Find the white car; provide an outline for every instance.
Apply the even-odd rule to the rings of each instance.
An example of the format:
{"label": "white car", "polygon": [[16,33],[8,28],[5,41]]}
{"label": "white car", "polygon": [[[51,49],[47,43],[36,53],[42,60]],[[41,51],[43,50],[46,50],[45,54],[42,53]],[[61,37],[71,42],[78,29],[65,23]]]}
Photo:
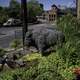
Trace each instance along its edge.
{"label": "white car", "polygon": [[21,25],[21,21],[19,19],[15,19],[12,18],[8,19],[9,20],[2,25],[4,26],[20,26]]}

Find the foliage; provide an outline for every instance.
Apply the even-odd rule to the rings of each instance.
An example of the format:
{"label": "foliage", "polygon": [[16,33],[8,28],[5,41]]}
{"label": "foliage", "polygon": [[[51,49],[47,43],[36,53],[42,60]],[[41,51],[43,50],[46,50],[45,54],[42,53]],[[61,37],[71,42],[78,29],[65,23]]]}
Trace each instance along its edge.
{"label": "foliage", "polygon": [[6,51],[2,48],[0,48],[0,57],[3,57],[5,55]]}
{"label": "foliage", "polygon": [[0,7],[0,23],[1,25],[8,20],[8,18],[12,17],[13,18],[20,18],[20,6],[19,2],[18,2],[15,0],[11,0],[8,7]]}
{"label": "foliage", "polygon": [[28,22],[32,22],[36,21],[36,16],[40,15],[42,13],[43,9],[42,5],[37,1],[35,0],[31,0],[27,2],[27,11],[28,17],[27,15],[28,19],[27,17]]}
{"label": "foliage", "polygon": [[63,31],[65,35],[66,41],[72,40],[73,38],[73,40],[76,39],[77,36],[79,39],[79,33],[80,35],[79,30],[80,32],[80,26],[79,28],[80,23],[79,23],[78,19],[70,14],[66,14],[68,15],[62,17],[58,19],[57,24],[59,29]]}
{"label": "foliage", "polygon": [[2,24],[8,20],[8,16],[7,16],[4,14],[3,13],[0,17],[0,23]]}
{"label": "foliage", "polygon": [[[46,57],[41,57],[39,60],[39,64],[35,65],[36,66],[31,66],[29,69],[23,68],[10,71],[4,72],[1,74],[0,75],[0,80],[5,80],[5,78],[9,80],[11,79],[12,80],[17,80],[15,79],[24,80],[54,80],[52,79],[57,80],[64,80],[64,79],[58,72],[57,74],[57,70],[56,66],[54,67],[55,66],[51,64],[53,63],[50,63],[54,61],[51,60],[51,62],[48,61],[51,59],[49,58],[53,56],[52,55],[49,57],[48,58]],[[8,75],[9,74],[11,75]]]}
{"label": "foliage", "polygon": [[32,61],[38,59],[42,58],[41,57],[41,54],[35,53],[30,53],[32,54],[28,54],[22,57],[21,59],[25,61]]}
{"label": "foliage", "polygon": [[11,0],[9,4],[8,10],[9,9],[8,13],[9,17],[16,18],[20,18],[20,3],[19,2],[15,0]]}
{"label": "foliage", "polygon": [[80,60],[80,55],[79,57],[80,49],[80,42],[79,44],[80,40],[80,35],[79,37],[80,33],[80,26],[79,28],[80,24],[79,21],[74,17],[70,14],[69,14],[65,16],[63,16],[63,17],[59,19],[58,24],[59,28],[64,32],[66,40],[66,42],[61,49],[58,50],[58,51],[65,61],[67,61],[68,65],[70,62],[70,65],[74,65],[79,64]]}
{"label": "foliage", "polygon": [[70,14],[67,14],[67,15],[60,18],[57,23],[58,24],[58,28],[63,31],[64,35],[65,33],[65,39],[66,41],[63,45],[61,49],[60,47],[57,51],[59,55],[63,60],[67,66],[68,69],[64,71],[66,72],[63,71],[63,73],[67,76],[69,74],[68,70],[69,72],[69,68],[73,66],[73,67],[78,66],[79,68],[80,64],[80,54],[79,56],[80,52],[80,26],[79,28],[80,25],[79,20],[75,17]]}
{"label": "foliage", "polygon": [[[3,24],[6,20],[7,22],[8,18],[20,18],[21,20],[21,10],[20,3],[16,0],[10,0],[9,6],[7,7],[0,7],[0,23]],[[41,14],[43,11],[43,4],[40,3],[36,0],[29,0],[27,3],[27,14],[28,14],[27,18],[28,22],[35,22],[37,20],[36,16],[41,15]]]}
{"label": "foliage", "polygon": [[59,54],[67,64],[67,66],[75,65],[73,66],[80,64],[80,60],[79,51],[78,53],[79,49],[76,47],[80,45],[75,45],[75,41],[74,44],[69,41],[65,43],[62,48],[58,49],[57,51]]}
{"label": "foliage", "polygon": [[39,63],[37,65],[33,66],[32,65],[29,69],[25,68],[22,68],[14,70],[10,70],[9,72],[9,70],[4,72],[3,71],[1,75],[0,73],[0,80],[6,80],[4,79],[13,80],[18,80],[16,79],[23,80],[63,80],[67,79],[68,80],[72,80],[74,78],[72,72],[71,73],[72,68],[68,68],[65,63],[66,62],[62,62],[64,61],[59,57],[58,53],[53,53],[51,54],[47,57],[42,57],[39,59]]}
{"label": "foliage", "polygon": [[8,20],[8,15],[5,10],[5,8],[1,7],[0,10],[0,23],[1,25]]}
{"label": "foliage", "polygon": [[[22,69],[9,70],[2,72],[1,72],[0,76],[0,80],[17,80],[17,76],[18,74],[18,79],[20,80],[27,80],[25,79],[20,78],[22,79],[20,79],[19,76],[21,75],[22,78],[22,74],[26,73],[25,72],[24,70],[26,69],[20,68]],[[17,75],[16,76],[16,74],[17,74]]]}
{"label": "foliage", "polygon": [[20,48],[21,43],[20,40],[16,39],[12,41],[14,42],[11,43],[11,47],[15,49],[15,50],[19,48]]}

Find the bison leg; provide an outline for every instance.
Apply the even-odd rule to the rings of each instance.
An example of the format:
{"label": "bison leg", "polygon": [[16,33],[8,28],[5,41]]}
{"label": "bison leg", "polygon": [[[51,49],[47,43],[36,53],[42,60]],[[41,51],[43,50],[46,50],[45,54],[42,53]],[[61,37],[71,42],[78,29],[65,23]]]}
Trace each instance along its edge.
{"label": "bison leg", "polygon": [[44,43],[44,38],[41,36],[40,35],[37,41],[37,46],[39,53],[43,53],[44,51],[45,44]]}

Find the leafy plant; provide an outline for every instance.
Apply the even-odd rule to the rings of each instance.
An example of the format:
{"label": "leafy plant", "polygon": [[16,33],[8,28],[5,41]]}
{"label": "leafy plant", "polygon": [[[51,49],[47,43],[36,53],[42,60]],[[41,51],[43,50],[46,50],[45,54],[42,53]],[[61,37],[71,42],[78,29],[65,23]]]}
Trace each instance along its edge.
{"label": "leafy plant", "polygon": [[5,55],[6,51],[2,48],[0,48],[0,57],[3,57]]}
{"label": "leafy plant", "polygon": [[16,39],[12,41],[14,42],[11,43],[11,47],[15,49],[15,50],[19,48],[21,44],[20,40]]}
{"label": "leafy plant", "polygon": [[57,22],[58,28],[63,31],[63,32],[65,35],[66,41],[71,40],[73,39],[73,41],[78,34],[79,34],[80,29],[79,25],[80,27],[80,24],[76,17],[72,16],[71,14],[67,14],[67,15],[59,18]]}
{"label": "leafy plant", "polygon": [[32,54],[28,54],[22,57],[21,59],[25,61],[32,61],[38,59],[39,59],[43,56],[41,54],[37,53],[30,53]]}
{"label": "leafy plant", "polygon": [[80,33],[80,26],[79,28],[80,24],[78,19],[77,21],[77,18],[76,18],[70,14],[67,14],[67,15],[60,18],[57,23],[58,24],[58,28],[63,31],[63,32],[65,35],[66,42],[61,49],[58,49],[58,51],[64,60],[67,61],[68,65],[70,62],[70,65],[74,65],[79,64],[80,56],[79,57],[80,49],[80,42],[79,44],[80,40],[80,35],[79,37]]}

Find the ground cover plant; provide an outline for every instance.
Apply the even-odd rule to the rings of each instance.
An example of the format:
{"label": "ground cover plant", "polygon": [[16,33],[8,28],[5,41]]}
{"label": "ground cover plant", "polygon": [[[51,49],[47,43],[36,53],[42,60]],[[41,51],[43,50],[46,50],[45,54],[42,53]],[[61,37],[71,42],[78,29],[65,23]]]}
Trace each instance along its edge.
{"label": "ground cover plant", "polygon": [[31,65],[31,66],[27,68],[27,67],[15,69],[13,70],[8,70],[0,72],[0,80],[76,80],[76,74],[75,76],[74,71],[76,68],[80,68],[80,24],[78,19],[70,14],[67,15],[62,17],[57,21],[58,29],[59,29],[64,33],[65,37],[65,42],[62,47],[57,47],[57,48],[56,52],[51,52],[51,54],[47,56],[42,56],[42,55],[38,53],[34,53],[26,55],[21,58],[22,60],[31,61],[35,60],[36,63],[37,61],[39,62],[35,65]]}

